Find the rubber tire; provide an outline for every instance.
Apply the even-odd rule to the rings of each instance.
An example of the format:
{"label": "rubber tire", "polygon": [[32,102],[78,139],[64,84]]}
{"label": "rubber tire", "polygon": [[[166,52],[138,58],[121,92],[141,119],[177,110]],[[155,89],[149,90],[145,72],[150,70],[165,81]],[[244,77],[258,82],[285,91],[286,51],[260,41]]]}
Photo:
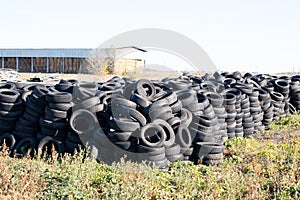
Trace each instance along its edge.
{"label": "rubber tire", "polygon": [[[14,148],[16,143],[16,140],[13,134],[9,133],[3,133],[5,134],[1,134],[0,139],[0,145],[1,149],[4,143],[4,140],[8,140],[10,141],[8,142],[10,145],[6,147],[9,148],[10,151],[13,151]],[[7,145],[7,141],[6,142]]]}
{"label": "rubber tire", "polygon": [[47,136],[43,138],[39,143],[37,149],[38,155],[43,155],[44,151],[44,146],[45,148],[48,143],[56,145],[55,147],[56,147],[55,151],[60,154],[63,153],[64,153],[64,146],[62,142],[58,140],[53,137],[49,136]]}
{"label": "rubber tire", "polygon": [[70,103],[72,100],[72,95],[70,93],[64,92],[48,92],[46,96],[46,100],[50,102],[61,103]]}
{"label": "rubber tire", "polygon": [[[35,137],[27,137],[25,138],[24,138],[17,142],[13,152],[14,152],[13,155],[17,157],[23,157],[27,155],[28,152],[30,156],[33,157],[35,152],[35,149],[37,145],[37,141]],[[30,149],[26,149],[26,152],[19,152],[20,149],[24,147],[24,144],[26,148],[29,142],[30,147],[28,148]]]}
{"label": "rubber tire", "polygon": [[20,97],[20,93],[15,90],[1,89],[0,90],[0,102],[12,103],[16,102],[19,97]]}
{"label": "rubber tire", "polygon": [[165,131],[166,135],[166,139],[164,143],[164,146],[167,148],[174,144],[175,140],[175,134],[171,126],[165,121],[160,119],[156,119],[152,122],[155,123],[161,126]]}
{"label": "rubber tire", "polygon": [[175,139],[175,143],[179,144],[181,148],[187,148],[191,146],[192,142],[191,134],[188,128],[184,126],[179,126],[178,130],[177,131]]}
{"label": "rubber tire", "polygon": [[[139,132],[139,138],[143,144],[149,147],[159,147],[164,146],[165,141],[166,137],[165,131],[164,130],[160,125],[153,123],[148,123],[150,124],[146,124],[144,127],[143,126]],[[159,132],[161,136],[158,142],[152,142],[147,140],[145,134],[148,129],[149,129],[152,128],[156,130],[158,134]]]}

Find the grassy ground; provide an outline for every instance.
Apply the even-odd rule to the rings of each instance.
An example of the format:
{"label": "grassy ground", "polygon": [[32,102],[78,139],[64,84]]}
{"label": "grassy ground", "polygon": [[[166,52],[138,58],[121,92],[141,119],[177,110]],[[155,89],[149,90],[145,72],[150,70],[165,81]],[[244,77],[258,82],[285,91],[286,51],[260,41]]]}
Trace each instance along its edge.
{"label": "grassy ground", "polygon": [[187,163],[180,163],[172,164],[170,171],[160,171],[141,164],[127,163],[123,162],[110,166],[87,159],[83,162],[83,155],[80,154],[74,157],[65,157],[59,160],[46,161],[39,159],[24,158],[20,159],[8,157],[4,150],[0,155],[0,200],[5,198],[12,199],[95,199],[99,198],[104,199],[300,199],[300,133],[299,129],[300,117],[296,115],[282,120],[272,125],[269,130],[255,138],[237,138],[226,143],[225,158],[221,167],[209,167]]}

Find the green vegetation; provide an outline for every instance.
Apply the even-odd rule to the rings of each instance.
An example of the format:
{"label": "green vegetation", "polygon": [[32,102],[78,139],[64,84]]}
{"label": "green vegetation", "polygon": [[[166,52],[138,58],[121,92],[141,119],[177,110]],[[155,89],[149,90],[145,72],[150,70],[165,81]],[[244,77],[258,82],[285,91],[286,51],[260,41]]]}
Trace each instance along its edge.
{"label": "green vegetation", "polygon": [[268,128],[271,130],[277,130],[289,128],[292,129],[299,129],[300,127],[300,115],[296,115],[296,114],[281,119],[271,124]]}
{"label": "green vegetation", "polygon": [[226,142],[226,149],[224,153],[223,165],[219,167],[209,167],[182,162],[171,164],[170,171],[161,171],[150,168],[142,164],[127,163],[123,162],[111,166],[88,159],[84,159],[83,153],[73,156],[67,156],[61,159],[48,160],[24,158],[20,159],[10,158],[5,150],[0,154],[0,198],[19,199],[57,199],[137,199],[300,199],[300,137],[298,128],[300,121],[299,116],[291,116],[271,125],[270,130],[258,135],[258,139],[250,138],[238,138]]}

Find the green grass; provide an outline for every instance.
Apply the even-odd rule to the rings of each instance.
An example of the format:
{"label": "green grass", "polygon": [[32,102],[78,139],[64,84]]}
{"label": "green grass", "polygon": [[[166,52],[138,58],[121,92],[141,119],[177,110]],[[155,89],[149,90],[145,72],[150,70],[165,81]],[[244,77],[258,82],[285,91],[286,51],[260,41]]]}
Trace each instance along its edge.
{"label": "green grass", "polygon": [[170,171],[161,171],[139,164],[122,162],[111,166],[88,159],[84,159],[84,154],[79,154],[73,157],[69,156],[58,160],[46,161],[39,159],[21,158],[23,159],[10,158],[4,150],[0,155],[0,198],[17,199],[99,199],[218,199],[300,199],[300,138],[297,124],[300,120],[299,116],[293,116],[287,119],[283,119],[271,125],[269,130],[259,135],[257,139],[251,138],[237,138],[231,141],[227,141],[223,165],[218,167],[209,167],[180,162],[172,164]]}
{"label": "green grass", "polygon": [[300,115],[296,114],[289,116],[281,119],[277,121],[272,123],[268,128],[270,130],[277,130],[289,128],[292,129],[299,129],[300,127]]}

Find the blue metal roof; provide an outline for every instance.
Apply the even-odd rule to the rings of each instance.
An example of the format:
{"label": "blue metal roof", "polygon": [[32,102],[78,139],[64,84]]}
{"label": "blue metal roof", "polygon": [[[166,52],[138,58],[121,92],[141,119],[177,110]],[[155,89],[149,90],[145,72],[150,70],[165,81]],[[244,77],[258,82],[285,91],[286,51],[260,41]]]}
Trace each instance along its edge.
{"label": "blue metal roof", "polygon": [[59,49],[0,49],[0,57],[62,57],[81,58],[87,58],[93,49],[83,48],[85,49],[70,49],[63,48]]}

